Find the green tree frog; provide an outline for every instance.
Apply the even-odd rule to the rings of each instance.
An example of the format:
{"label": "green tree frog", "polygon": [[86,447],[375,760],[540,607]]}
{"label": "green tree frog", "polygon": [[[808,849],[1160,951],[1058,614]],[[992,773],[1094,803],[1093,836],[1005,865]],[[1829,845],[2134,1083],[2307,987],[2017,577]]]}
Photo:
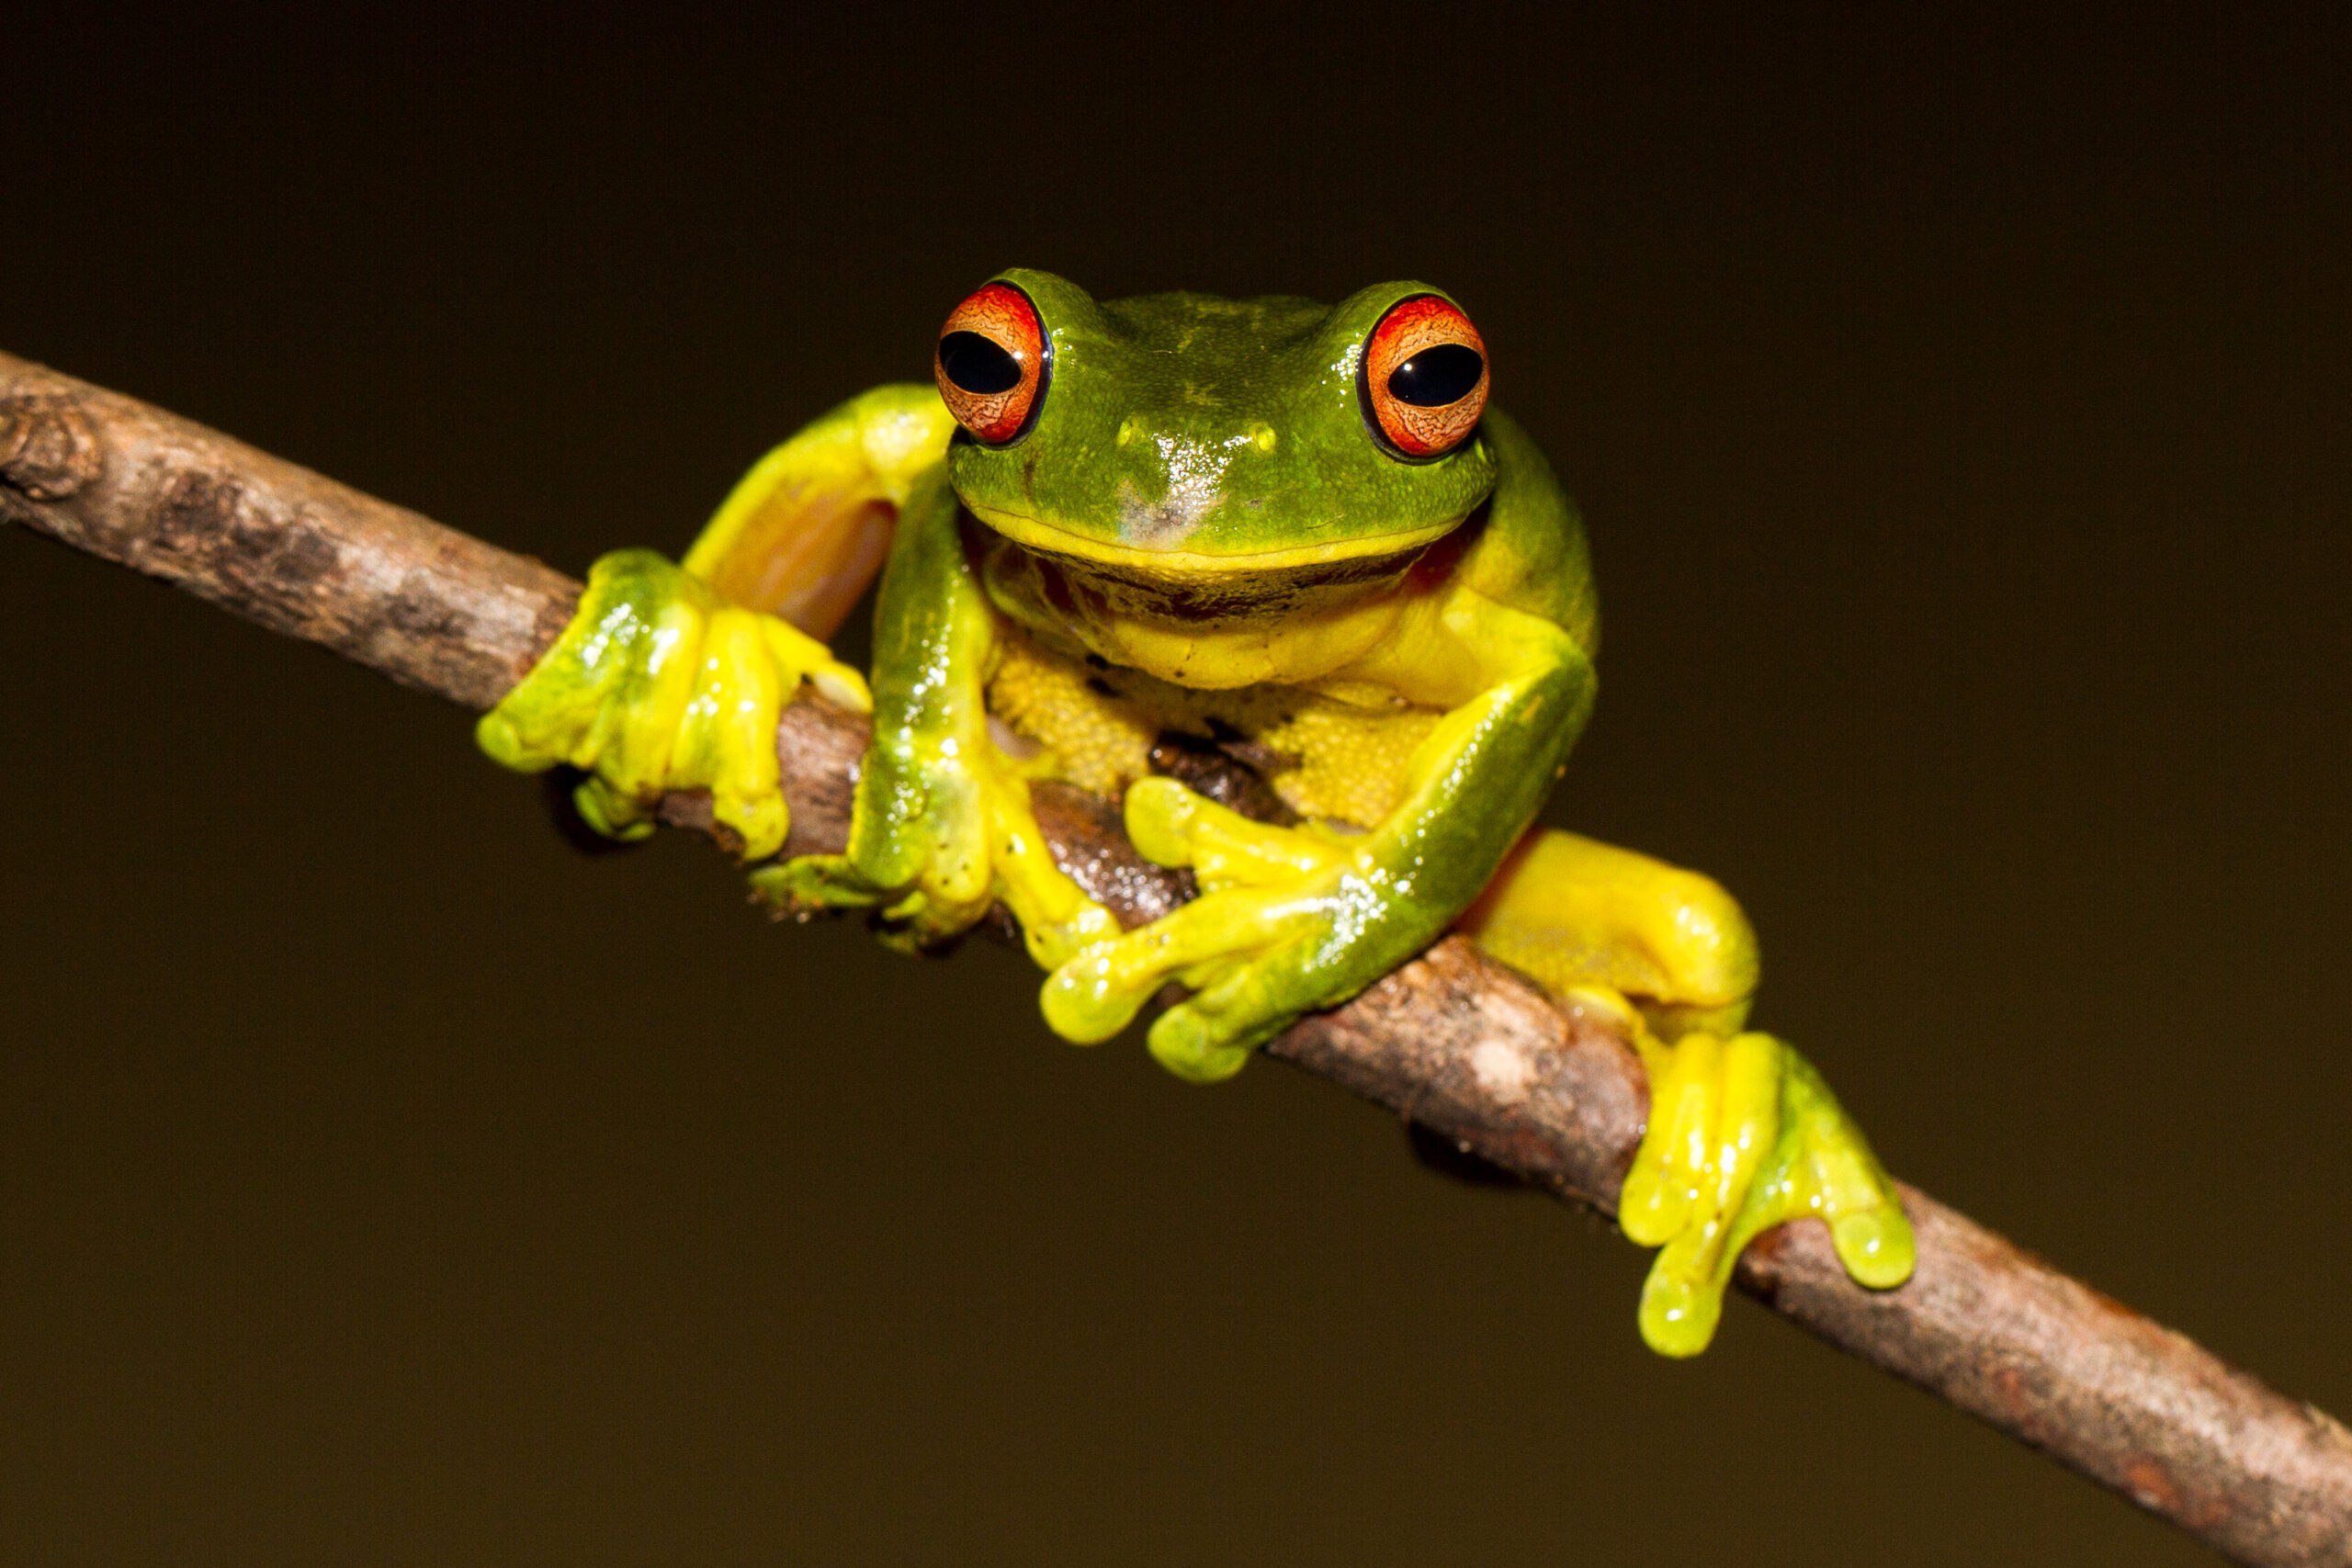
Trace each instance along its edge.
{"label": "green tree frog", "polygon": [[[778,908],[871,910],[887,938],[914,948],[952,939],[1001,901],[1044,969],[1044,1020],[1071,1043],[1106,1041],[1172,982],[1187,993],[1151,1021],[1148,1050],[1182,1078],[1218,1081],[1303,1013],[1342,1002],[1454,926],[1556,992],[1620,1014],[1646,1060],[1653,1106],[1619,1213],[1629,1236],[1659,1247],[1637,1317],[1654,1348],[1689,1356],[1709,1342],[1738,1249],[1780,1219],[1817,1213],[1858,1281],[1892,1287],[1911,1272],[1912,1235],[1886,1175],[1816,1073],[1785,1043],[1743,1028],[1758,975],[1757,945],[1738,905],[1708,878],[1532,822],[1592,705],[1599,618],[1580,519],[1528,434],[1490,402],[1487,344],[1446,292],[1409,281],[1368,287],[1337,305],[1169,293],[1104,303],[1052,274],[1012,269],[985,283],[945,319],[930,383],[879,386],[820,418],[755,465],[677,566],[640,549],[604,557],[562,640],[480,727],[482,748],[511,768],[582,768],[581,810],[601,831],[636,835],[664,791],[704,790]],[[1125,828],[1144,856],[1195,872],[1199,898],[1126,932],[1052,862],[1030,811],[1029,784],[1056,776],[1124,800]],[[845,853],[778,859],[787,827],[772,741],[778,711],[806,682],[874,716]],[[1263,773],[1292,821],[1245,818],[1153,766],[1165,736],[1242,757]],[[822,644],[880,570],[871,687]]]}

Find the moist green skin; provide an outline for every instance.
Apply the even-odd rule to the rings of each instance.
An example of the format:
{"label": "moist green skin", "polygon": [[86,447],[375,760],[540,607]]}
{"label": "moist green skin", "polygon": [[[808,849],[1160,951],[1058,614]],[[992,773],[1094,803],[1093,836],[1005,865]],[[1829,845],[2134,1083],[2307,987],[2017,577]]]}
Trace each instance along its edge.
{"label": "moist green skin", "polygon": [[[949,941],[1001,902],[1048,976],[1040,1000],[1048,1025],[1076,1043],[1109,1039],[1171,980],[1190,991],[1149,1027],[1152,1055],[1188,1081],[1218,1081],[1304,1013],[1345,1000],[1416,953],[1478,901],[1485,919],[1515,919],[1526,952],[1566,955],[1546,984],[1623,1016],[1651,1073],[1653,1120],[1627,1179],[1620,1221],[1634,1238],[1661,1246],[1639,1319],[1655,1348],[1687,1356],[1707,1344],[1738,1249],[1766,1224],[1819,1214],[1855,1279],[1887,1287],[1911,1272],[1911,1237],[1891,1182],[1817,1075],[1781,1042],[1740,1031],[1749,998],[1737,986],[1684,1007],[1674,987],[1706,964],[1704,908],[1736,929],[1729,969],[1754,976],[1752,936],[1726,895],[1689,893],[1690,874],[1614,850],[1617,883],[1590,869],[1504,883],[1501,902],[1478,897],[1533,818],[1591,709],[1599,624],[1581,523],[1532,441],[1496,408],[1458,448],[1429,460],[1404,460],[1369,428],[1358,380],[1365,338],[1393,304],[1435,289],[1406,281],[1368,288],[1330,309],[1286,297],[1235,301],[1177,292],[1102,304],[1049,273],[1001,273],[1032,299],[1049,346],[1048,376],[1028,428],[997,446],[956,432],[933,387],[877,387],[818,421],[755,467],[679,569],[640,551],[605,558],[573,626],[482,726],[482,745],[510,767],[592,766],[599,824],[626,832],[662,791],[707,788],[750,851],[783,842],[786,822],[768,746],[778,707],[805,679],[856,703],[856,677],[752,601],[826,525],[879,504],[897,517],[876,609],[872,731],[845,852],[762,866],[754,886],[785,908],[868,908],[888,940],[916,948]],[[1408,758],[1351,742],[1325,753],[1338,777],[1394,784],[1396,804],[1381,821],[1280,829],[1243,819],[1162,776],[1126,788],[1125,828],[1144,855],[1196,873],[1201,897],[1125,934],[1053,862],[1028,807],[1028,772],[992,739],[988,696],[1012,624],[1066,657],[1131,668],[1193,693],[1301,694],[1365,713],[1419,708],[1427,734]],[[1647,998],[1612,990],[1611,953],[1636,953],[1669,983]],[[1041,724],[1095,711],[1057,695]],[[1622,900],[1595,926],[1589,894]],[[813,570],[808,582],[839,588],[848,574]],[[753,583],[729,605],[712,583]]]}
{"label": "moist green skin", "polygon": [[1464,517],[1494,487],[1499,463],[1481,438],[1430,462],[1404,462],[1384,450],[1366,431],[1357,378],[1363,341],[1383,313],[1401,298],[1442,292],[1410,281],[1367,288],[1333,308],[1283,296],[1240,301],[1174,292],[1099,304],[1075,286],[1049,274],[1014,268],[999,276],[1024,290],[1037,308],[1049,343],[1049,380],[1033,429],[1001,449],[958,439],[948,453],[953,487],[979,517],[1019,516],[1105,546],[1234,557],[1422,530]]}
{"label": "moist green skin", "polygon": [[[1102,305],[1051,274],[1015,270],[1000,276],[1029,294],[1051,347],[1049,377],[1030,427],[1000,447],[958,434],[944,452],[944,485],[919,479],[904,500],[877,605],[875,729],[847,852],[762,873],[762,891],[788,907],[879,908],[897,940],[920,947],[954,935],[1000,897],[1013,906],[1049,978],[1044,998],[1048,1023],[1074,1041],[1114,1034],[1170,977],[1196,992],[1153,1021],[1150,1048],[1174,1072],[1204,1082],[1224,1077],[1302,1013],[1351,997],[1435,938],[1477,893],[1538,808],[1592,705],[1593,599],[1580,525],[1534,446],[1498,411],[1455,451],[1429,461],[1403,461],[1368,429],[1357,377],[1365,337],[1398,299],[1438,291],[1407,281],[1365,289],[1333,309],[1285,298],[1243,301],[1173,293]],[[1442,737],[1424,746],[1396,810],[1326,863],[1251,886],[1227,886],[1204,870],[1204,897],[1148,930],[1105,944],[1033,886],[1067,880],[1017,863],[1034,831],[985,730],[985,685],[1003,615],[1036,617],[1039,604],[992,603],[976,573],[959,508],[1014,540],[1137,585],[1216,602],[1206,617],[1170,616],[1154,631],[1187,650],[1180,683],[1228,690],[1259,644],[1292,637],[1316,651],[1329,626],[1372,626],[1408,655],[1460,667]],[[1264,584],[1335,578],[1414,537],[1439,540],[1437,575],[1408,592],[1423,612],[1385,630],[1377,608],[1329,611],[1317,625],[1252,598]],[[1178,844],[1170,824],[1137,815],[1174,807],[1166,790],[1131,792],[1128,826],[1140,843]],[[1307,669],[1359,692],[1387,678],[1345,653]],[[1109,632],[1099,609],[1046,630],[1079,639]]]}

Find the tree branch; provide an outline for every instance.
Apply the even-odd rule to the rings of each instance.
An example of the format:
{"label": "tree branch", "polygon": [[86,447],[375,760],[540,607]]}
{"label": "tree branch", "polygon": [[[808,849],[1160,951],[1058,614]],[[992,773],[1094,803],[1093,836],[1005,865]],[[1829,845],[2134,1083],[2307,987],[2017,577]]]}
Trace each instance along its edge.
{"label": "tree branch", "polygon": [[[1832,1344],[1918,1385],[2060,1460],[2248,1564],[2352,1564],[2352,1436],[2322,1411],[2289,1399],[1905,1185],[1901,1190],[1917,1234],[1917,1274],[1900,1289],[1872,1293],[1847,1279],[1818,1221],[1797,1221],[1757,1239],[1738,1268],[1741,1288]],[[580,584],[536,561],[507,553],[140,402],[0,354],[0,516],[187,589],[266,626],[323,645],[406,683],[479,710],[519,680],[570,617]],[[1300,1023],[1267,1052],[1352,1089],[1557,1196],[1611,1213],[1647,1114],[1646,1082],[1627,1041],[1452,937],[1343,1007]],[[1039,820],[1064,868],[1129,925],[1156,917],[1188,897],[1189,878],[1144,863],[1122,835],[1115,805],[1066,785],[1037,789]],[[841,847],[866,721],[808,696],[787,710],[777,736],[796,853]],[[664,817],[707,828],[707,802],[673,797]]]}

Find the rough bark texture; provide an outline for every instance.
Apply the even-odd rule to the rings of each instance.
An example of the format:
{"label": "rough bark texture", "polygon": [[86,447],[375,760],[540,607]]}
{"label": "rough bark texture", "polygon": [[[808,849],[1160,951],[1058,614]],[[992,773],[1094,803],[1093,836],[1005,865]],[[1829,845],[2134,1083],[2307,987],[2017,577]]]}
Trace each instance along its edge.
{"label": "rough bark texture", "polygon": [[24,522],[78,548],[168,581],[273,629],[319,643],[413,686],[484,709],[512,686],[571,616],[580,585],[540,563],[501,550],[163,412],[0,355],[0,516]]}
{"label": "rough bark texture", "polygon": [[[1918,1235],[1917,1275],[1899,1290],[1872,1293],[1848,1280],[1818,1221],[1797,1222],[1758,1238],[1741,1263],[1741,1287],[1834,1345],[1917,1384],[2059,1459],[2249,1564],[2352,1564],[2352,1436],[2322,1411],[2289,1399],[1906,1186],[1903,1194]],[[265,625],[324,645],[406,683],[479,709],[492,705],[526,671],[570,615],[579,585],[537,562],[508,554],[160,411],[0,354],[0,515],[178,585]],[[1628,1043],[1453,937],[1333,1012],[1306,1021],[1268,1052],[1345,1086],[1533,1184],[1611,1213],[1646,1116],[1646,1083]],[[1123,837],[1113,804],[1063,785],[1038,790],[1039,821],[1067,870],[1130,925],[1158,916],[1191,896],[1191,877],[1143,863]],[[810,697],[786,712],[777,739],[792,814],[791,853],[840,847],[865,721]],[[681,795],[663,808],[673,822],[708,827],[707,801]]]}

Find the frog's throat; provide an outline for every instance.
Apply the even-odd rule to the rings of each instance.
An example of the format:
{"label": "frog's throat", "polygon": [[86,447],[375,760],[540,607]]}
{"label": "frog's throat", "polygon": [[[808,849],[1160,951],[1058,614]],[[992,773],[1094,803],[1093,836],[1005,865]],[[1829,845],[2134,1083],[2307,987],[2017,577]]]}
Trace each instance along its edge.
{"label": "frog's throat", "polygon": [[1299,581],[1343,581],[1393,575],[1419,552],[1461,525],[1464,518],[1454,518],[1420,528],[1255,552],[1221,554],[1177,549],[1137,548],[1080,535],[1030,517],[967,502],[969,511],[993,532],[1040,556],[1095,568],[1116,576],[1172,587],[1221,583],[1250,575],[1280,574]]}

